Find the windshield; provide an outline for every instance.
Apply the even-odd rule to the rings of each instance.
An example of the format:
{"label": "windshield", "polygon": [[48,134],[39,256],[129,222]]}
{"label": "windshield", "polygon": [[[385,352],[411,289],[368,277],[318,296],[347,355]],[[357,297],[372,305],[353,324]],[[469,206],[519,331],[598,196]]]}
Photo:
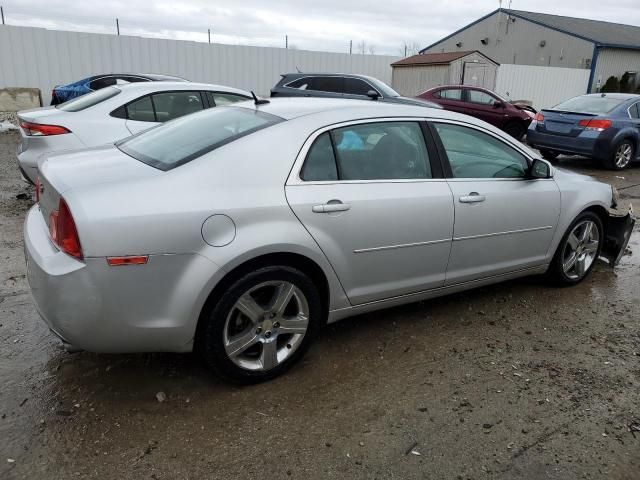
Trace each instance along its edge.
{"label": "windshield", "polygon": [[597,115],[609,113],[626,100],[622,99],[604,96],[580,96],[572,98],[555,106],[552,110],[581,113],[593,114]]}
{"label": "windshield", "polygon": [[379,90],[383,97],[397,97],[402,96],[394,90],[389,86],[383,82],[379,80],[371,78],[366,78]]}
{"label": "windshield", "polygon": [[55,107],[61,110],[71,112],[77,112],[93,106],[117,95],[122,92],[119,89],[111,87],[107,87],[81,96],[80,96],[58,105]]}
{"label": "windshield", "polygon": [[166,171],[186,163],[232,141],[283,121],[282,118],[253,109],[233,107],[217,107],[179,118],[137,135],[116,143],[117,147],[126,154],[153,167]]}

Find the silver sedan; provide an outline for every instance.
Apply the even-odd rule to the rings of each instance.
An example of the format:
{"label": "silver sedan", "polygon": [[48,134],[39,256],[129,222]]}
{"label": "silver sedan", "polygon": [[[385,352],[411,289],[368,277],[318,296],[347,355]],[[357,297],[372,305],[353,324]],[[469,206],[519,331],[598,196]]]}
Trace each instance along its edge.
{"label": "silver sedan", "polygon": [[572,285],[584,280],[600,255],[615,265],[624,250],[634,224],[631,214],[615,214],[617,195],[613,188],[590,178],[556,169],[511,137],[481,121],[444,110],[372,102],[304,98],[240,103],[179,118],[113,145],[51,157],[39,163],[38,202],[27,215],[24,231],[28,278],[36,304],[46,323],[68,348],[104,352],[197,351],[214,371],[237,382],[257,382],[279,375],[302,357],[323,324],[358,314],[533,274],[545,274],[557,284]]}

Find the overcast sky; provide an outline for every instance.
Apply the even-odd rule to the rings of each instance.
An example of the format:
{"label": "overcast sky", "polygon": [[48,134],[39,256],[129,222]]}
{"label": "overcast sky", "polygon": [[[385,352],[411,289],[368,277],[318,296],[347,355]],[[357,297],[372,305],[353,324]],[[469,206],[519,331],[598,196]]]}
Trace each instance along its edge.
{"label": "overcast sky", "polygon": [[[1,0],[7,24],[101,33],[115,33],[115,18],[119,17],[121,34],[200,41],[207,42],[207,28],[212,29],[212,42],[264,46],[284,46],[284,36],[288,35],[290,45],[300,49],[348,52],[349,40],[353,40],[354,52],[363,41],[378,54],[399,55],[404,44],[418,44],[423,47],[435,41],[497,8],[498,0],[388,0],[384,1],[360,0],[180,0]],[[640,26],[640,0],[618,0],[611,2],[599,0],[514,0],[511,8],[603,20]]]}

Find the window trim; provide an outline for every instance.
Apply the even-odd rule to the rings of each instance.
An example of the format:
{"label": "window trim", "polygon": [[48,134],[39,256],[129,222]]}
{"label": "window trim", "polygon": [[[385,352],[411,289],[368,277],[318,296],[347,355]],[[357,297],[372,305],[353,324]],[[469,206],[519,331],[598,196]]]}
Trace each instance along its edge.
{"label": "window trim", "polygon": [[[404,183],[427,182],[445,182],[446,178],[442,169],[440,157],[435,140],[430,132],[425,133],[427,120],[425,117],[381,117],[379,118],[366,118],[340,122],[322,127],[311,133],[305,141],[297,156],[285,185],[290,186],[345,184]],[[410,122],[417,123],[421,130],[429,158],[432,178],[398,179],[341,180],[309,181],[303,180],[300,175],[310,149],[320,135],[326,132],[341,128],[355,125],[377,123],[389,123],[391,122]],[[338,175],[340,175],[339,166],[332,134],[330,133]]]}
{"label": "window trim", "polygon": [[527,181],[540,181],[549,180],[553,181],[553,177],[546,179],[532,178],[528,177],[510,178],[485,178],[481,177],[457,178],[453,177],[449,159],[441,139],[436,130],[435,123],[445,123],[473,129],[482,133],[485,133],[508,146],[522,155],[530,168],[534,159],[530,154],[523,149],[489,130],[469,123],[449,119],[429,118],[427,122],[432,134],[445,170],[445,177],[447,181],[459,182],[498,181],[516,181],[520,182]]}

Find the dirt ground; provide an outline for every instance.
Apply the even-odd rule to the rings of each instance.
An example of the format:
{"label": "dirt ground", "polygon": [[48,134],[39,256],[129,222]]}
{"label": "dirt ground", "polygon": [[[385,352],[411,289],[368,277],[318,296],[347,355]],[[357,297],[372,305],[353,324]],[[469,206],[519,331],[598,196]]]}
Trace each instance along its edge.
{"label": "dirt ground", "polygon": [[[269,383],[242,388],[226,385],[206,371],[193,356],[164,354],[122,355],[69,354],[61,351],[36,312],[26,284],[22,242],[22,221],[31,204],[30,191],[21,183],[15,163],[16,133],[0,136],[0,479],[116,478],[121,479],[260,479],[265,478],[494,479],[638,479],[640,467],[640,231],[633,232],[629,253],[614,271],[600,261],[592,275],[578,287],[558,289],[547,286],[536,277],[349,319],[327,328],[303,362],[283,377]],[[560,165],[591,174],[619,187],[626,203],[634,199],[640,205],[640,167],[618,173],[603,171],[586,159],[564,159]],[[167,396],[162,403],[155,396],[161,391]]]}

